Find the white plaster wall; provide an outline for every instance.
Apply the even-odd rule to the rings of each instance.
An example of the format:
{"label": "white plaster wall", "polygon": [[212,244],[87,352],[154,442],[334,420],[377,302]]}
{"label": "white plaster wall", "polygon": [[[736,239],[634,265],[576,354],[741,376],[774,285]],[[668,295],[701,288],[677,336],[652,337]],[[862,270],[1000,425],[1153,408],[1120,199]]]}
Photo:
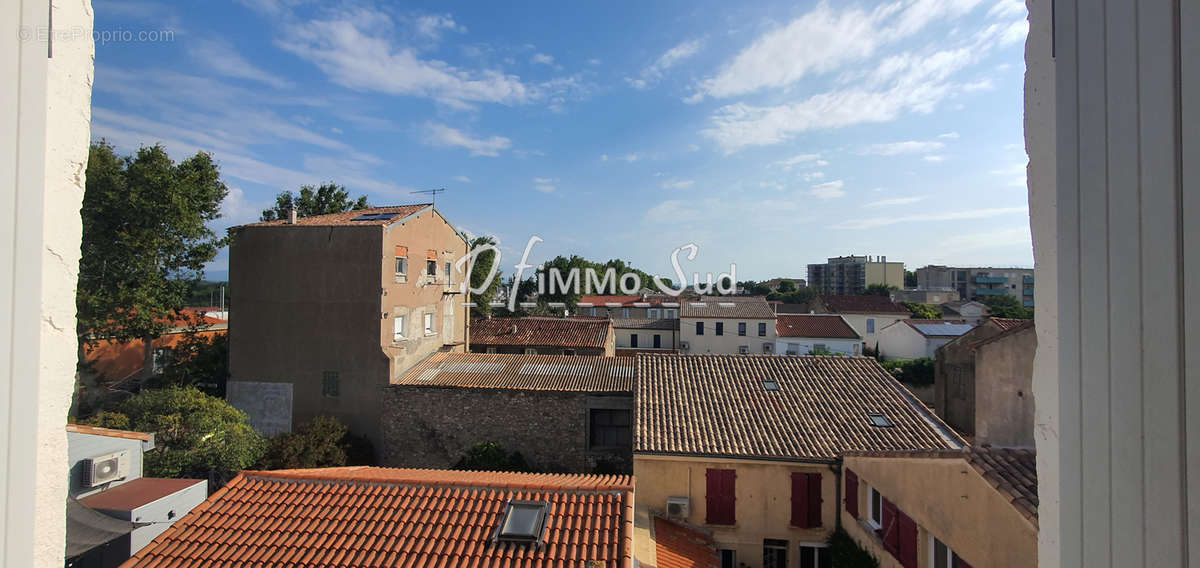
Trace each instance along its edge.
{"label": "white plaster wall", "polygon": [[886,360],[904,359],[915,359],[927,356],[931,352],[925,337],[903,322],[895,322],[877,333],[880,355]]}
{"label": "white plaster wall", "polygon": [[814,345],[822,343],[830,353],[846,355],[861,355],[861,346],[860,341],[856,339],[793,337],[778,337],[776,343],[776,354],[783,355],[787,353],[789,343],[798,346],[797,355],[805,355],[812,351]]}

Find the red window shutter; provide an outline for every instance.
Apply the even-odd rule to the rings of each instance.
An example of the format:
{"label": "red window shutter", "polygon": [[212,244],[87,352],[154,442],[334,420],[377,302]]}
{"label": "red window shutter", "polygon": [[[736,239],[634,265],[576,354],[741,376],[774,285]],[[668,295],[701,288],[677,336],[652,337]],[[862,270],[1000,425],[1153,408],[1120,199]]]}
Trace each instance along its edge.
{"label": "red window shutter", "polygon": [[858,480],[857,475],[851,470],[845,469],[845,507],[848,513],[855,519],[859,519],[858,498]]}
{"label": "red window shutter", "polygon": [[821,482],[822,476],[818,473],[812,473],[807,475],[808,495],[808,527],[813,528],[817,528],[822,526],[821,506],[823,501],[821,490]]}
{"label": "red window shutter", "polygon": [[810,526],[809,513],[809,502],[811,498],[809,494],[808,474],[800,472],[791,472],[791,493],[792,497],[791,506],[791,524],[796,527],[807,528]]}
{"label": "red window shutter", "polygon": [[395,257],[407,257],[408,255],[407,246],[395,245]]}
{"label": "red window shutter", "polygon": [[899,558],[899,537],[897,507],[886,498],[882,498],[881,528],[877,531],[885,549],[895,557]]}
{"label": "red window shutter", "polygon": [[735,470],[709,469],[706,472],[706,523],[730,525],[735,524]]}
{"label": "red window shutter", "polygon": [[898,514],[898,546],[899,554],[898,558],[904,568],[918,568],[918,555],[917,551],[918,541],[918,534],[916,522],[900,510]]}

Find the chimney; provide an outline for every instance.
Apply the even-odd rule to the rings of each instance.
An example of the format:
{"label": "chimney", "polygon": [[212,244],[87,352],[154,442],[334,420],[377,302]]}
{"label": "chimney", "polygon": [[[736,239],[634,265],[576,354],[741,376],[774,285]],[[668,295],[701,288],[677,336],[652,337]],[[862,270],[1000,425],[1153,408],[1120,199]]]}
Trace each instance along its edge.
{"label": "chimney", "polygon": [[297,212],[294,206],[289,208],[288,213],[288,223],[293,225],[297,223]]}

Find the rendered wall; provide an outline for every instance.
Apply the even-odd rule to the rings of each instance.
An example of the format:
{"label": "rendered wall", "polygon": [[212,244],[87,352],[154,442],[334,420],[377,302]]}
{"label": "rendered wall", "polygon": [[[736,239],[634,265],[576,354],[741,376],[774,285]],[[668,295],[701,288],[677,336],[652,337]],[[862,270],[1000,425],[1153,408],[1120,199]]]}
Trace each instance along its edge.
{"label": "rendered wall", "polygon": [[1036,331],[1031,328],[1009,334],[981,345],[976,349],[975,404],[975,443],[1004,447],[1034,447],[1035,402],[1032,387],[1033,359],[1037,346]]}
{"label": "rendered wall", "polygon": [[[740,346],[747,346],[749,354],[764,354],[762,344],[768,343],[773,351],[777,335],[775,319],[697,318],[680,318],[680,341],[689,343],[689,348],[685,353],[694,354],[738,354]],[[745,336],[738,336],[738,322],[745,323],[747,332]],[[696,335],[696,322],[704,322],[704,335]],[[766,325],[766,335],[762,336],[758,335],[758,326],[761,322]],[[721,322],[723,326],[722,335],[716,335],[716,322]]]}

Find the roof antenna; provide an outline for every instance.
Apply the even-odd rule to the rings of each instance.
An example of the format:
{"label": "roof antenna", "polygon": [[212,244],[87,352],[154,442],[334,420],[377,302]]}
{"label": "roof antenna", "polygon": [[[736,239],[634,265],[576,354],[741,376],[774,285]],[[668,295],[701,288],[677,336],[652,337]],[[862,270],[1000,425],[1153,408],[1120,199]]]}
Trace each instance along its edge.
{"label": "roof antenna", "polygon": [[436,195],[445,191],[447,191],[443,188],[435,188],[437,189],[419,190],[415,191],[411,191],[410,194],[429,194],[431,197],[431,203],[436,205]]}

